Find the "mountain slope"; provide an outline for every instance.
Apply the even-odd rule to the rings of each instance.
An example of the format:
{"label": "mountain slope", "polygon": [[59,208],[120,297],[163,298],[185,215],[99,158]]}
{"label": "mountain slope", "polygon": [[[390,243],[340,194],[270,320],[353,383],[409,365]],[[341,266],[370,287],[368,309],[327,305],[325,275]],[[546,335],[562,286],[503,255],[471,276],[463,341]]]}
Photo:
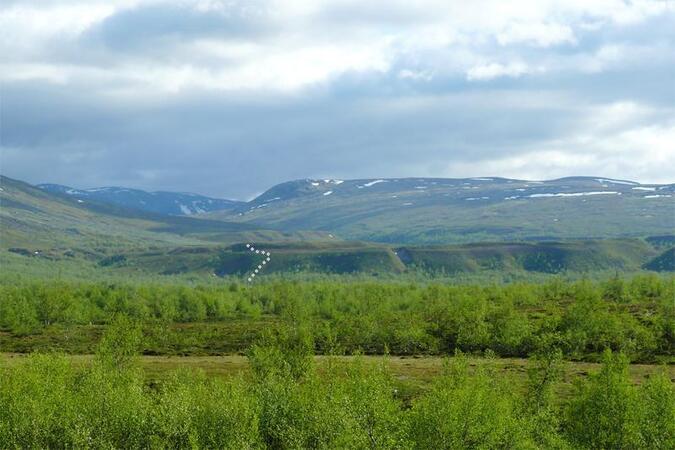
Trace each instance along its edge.
{"label": "mountain slope", "polygon": [[[221,275],[243,275],[255,266],[256,258],[242,244],[250,241],[272,252],[274,256],[265,273],[290,273],[305,272],[324,273],[399,274],[405,272],[443,274],[479,274],[486,272],[509,274],[574,272],[579,273],[613,270],[637,271],[642,267],[653,270],[672,271],[672,250],[659,255],[674,236],[662,234],[646,239],[583,240],[560,242],[509,242],[443,246],[395,245],[342,241],[327,234],[269,231],[250,223],[235,223],[187,217],[159,215],[47,192],[25,183],[0,176],[0,264],[5,272],[10,269],[19,274],[34,267],[53,275],[69,264],[79,264],[91,274],[93,269],[126,276],[137,274],[164,275],[182,274]],[[307,194],[300,193],[295,200]]]}
{"label": "mountain slope", "polygon": [[643,268],[654,271],[663,272],[675,272],[675,247],[667,250],[645,264],[644,264]]}
{"label": "mountain slope", "polygon": [[119,187],[106,187],[87,189],[82,190],[56,184],[39,184],[38,188],[51,193],[65,194],[84,201],[90,200],[105,203],[115,204],[124,207],[150,212],[169,215],[190,215],[214,211],[231,209],[239,207],[245,204],[244,202],[206,197],[199,194],[170,192],[147,192],[142,190]]}
{"label": "mountain slope", "polygon": [[134,245],[152,245],[195,242],[195,239],[181,237],[180,233],[158,232],[181,227],[184,233],[211,230],[216,231],[252,229],[250,225],[225,223],[219,224],[215,221],[203,221],[199,219],[166,216],[128,209],[113,205],[87,200],[83,200],[64,195],[50,193],[23,182],[0,176],[0,246],[61,247],[77,246],[91,248],[101,248]]}
{"label": "mountain slope", "polygon": [[55,258],[73,254],[93,259],[113,254],[152,248],[172,248],[185,245],[212,245],[258,239],[277,241],[317,238],[318,234],[288,233],[268,230],[249,224],[180,216],[169,216],[125,208],[117,205],[99,202],[90,199],[84,200],[65,194],[51,193],[26,183],[0,175],[0,249],[14,249],[16,254],[33,254],[37,251],[41,256]]}
{"label": "mountain slope", "polygon": [[496,178],[445,179],[419,178],[352,180],[300,180],[277,185],[246,205],[232,210],[207,214],[208,217],[254,224],[284,230],[317,230],[332,233],[342,238],[406,244],[525,240],[546,240],[588,238],[631,237],[672,233],[675,228],[675,185],[644,185],[634,182],[593,177],[573,177],[547,181],[531,181]]}
{"label": "mountain slope", "polygon": [[[673,271],[672,266],[646,267],[659,252],[642,239],[610,239],[543,243],[489,243],[434,246],[416,246],[396,247],[380,244],[352,242],[318,242],[274,243],[256,242],[255,246],[271,252],[271,261],[266,265],[262,275],[277,273],[306,273],[394,275],[401,273],[468,276],[499,273],[505,276],[531,274],[543,275],[565,273],[588,274],[613,271],[636,272],[643,268],[658,271]],[[252,254],[242,243],[226,247],[207,247],[193,246],[149,252],[135,252],[116,255],[101,261],[100,265],[123,271],[144,270],[163,275],[193,273],[243,276],[261,262],[260,255]]]}

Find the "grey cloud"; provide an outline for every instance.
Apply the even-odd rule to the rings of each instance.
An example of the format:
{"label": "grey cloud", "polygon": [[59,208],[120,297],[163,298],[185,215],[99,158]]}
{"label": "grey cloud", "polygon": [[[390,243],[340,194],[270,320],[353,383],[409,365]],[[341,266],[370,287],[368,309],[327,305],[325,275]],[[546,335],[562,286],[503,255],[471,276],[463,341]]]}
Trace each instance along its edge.
{"label": "grey cloud", "polygon": [[255,2],[229,3],[227,9],[220,11],[201,11],[185,4],[181,5],[163,4],[141,6],[114,14],[81,36],[80,40],[88,44],[101,43],[112,50],[125,51],[151,46],[171,43],[175,44],[181,40],[203,37],[218,38],[255,38],[272,31],[272,24],[264,10],[255,6]]}
{"label": "grey cloud", "polygon": [[[551,146],[566,147],[578,135],[594,131],[593,139],[600,142],[623,129],[588,130],[594,110],[618,102],[634,103],[650,112],[620,123],[622,127],[670,127],[675,123],[675,91],[672,87],[675,47],[671,34],[674,16],[669,13],[638,25],[620,27],[609,24],[595,30],[575,29],[578,43],[542,48],[521,44],[501,46],[493,39],[435,47],[409,48],[393,39],[388,71],[348,70],[286,93],[266,86],[236,90],[189,85],[167,93],[149,83],[125,79],[116,72],[118,66],[144,63],[161,72],[167,59],[208,71],[227,68],[235,62],[188,54],[183,45],[205,36],[222,42],[234,39],[263,46],[285,31],[304,36],[306,45],[365,36],[390,35],[433,17],[432,11],[409,10],[400,6],[383,15],[371,9],[350,16],[351,5],[318,12],[308,23],[281,23],[269,17],[265,8],[250,13],[236,8],[228,12],[202,12],[177,5],[143,6],[116,13],[73,40],[53,40],[45,50],[41,61],[67,66],[97,66],[109,76],[99,79],[83,74],[56,85],[40,79],[4,82],[0,115],[3,174],[36,182],[55,182],[83,187],[121,185],[157,190],[193,191],[218,196],[243,199],[287,179],[330,176],[346,178],[400,176],[444,176],[447,166],[495,161],[505,157],[525,155]],[[466,80],[465,66],[480,62],[508,63],[514,61],[548,67],[547,71],[478,81]],[[602,70],[593,73],[577,70],[583,62],[596,58],[595,53],[607,45],[630,49]],[[401,78],[401,71],[414,70],[430,74],[419,79]],[[597,174],[631,179],[631,174],[603,173],[600,166]],[[565,148],[572,159],[585,148]],[[505,175],[475,172],[465,176]],[[20,60],[26,55],[5,55]],[[118,88],[126,95],[114,95]]]}
{"label": "grey cloud", "polygon": [[[178,189],[241,198],[263,190],[272,184],[289,179],[333,173],[337,176],[403,176],[406,168],[425,161],[429,164],[489,158],[505,151],[517,152],[533,140],[552,138],[571,124],[573,113],[561,114],[553,108],[529,110],[513,109],[513,102],[471,105],[477,97],[463,94],[421,98],[416,96],[378,97],[347,96],[329,91],[315,92],[313,98],[296,98],[281,96],[246,100],[195,92],[150,106],[129,109],[125,107],[100,109],[100,99],[72,92],[68,95],[44,90],[38,93],[25,85],[23,92],[17,89],[7,96],[4,106],[13,113],[5,119],[5,146],[19,149],[6,161],[18,174],[35,182],[79,179],[83,185],[124,184],[153,189]],[[156,178],[144,178],[138,173],[155,173]],[[89,158],[80,156],[88,149],[93,153]]]}

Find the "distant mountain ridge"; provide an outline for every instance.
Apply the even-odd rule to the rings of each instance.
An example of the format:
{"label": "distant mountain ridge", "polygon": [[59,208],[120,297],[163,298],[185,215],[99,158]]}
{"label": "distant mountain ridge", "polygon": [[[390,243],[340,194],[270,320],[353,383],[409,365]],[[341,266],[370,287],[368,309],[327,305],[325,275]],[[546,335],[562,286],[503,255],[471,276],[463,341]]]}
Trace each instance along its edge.
{"label": "distant mountain ridge", "polygon": [[[0,176],[0,266],[19,271],[32,267],[54,275],[57,262],[77,268],[115,270],[121,273],[234,275],[246,273],[255,260],[243,243],[253,242],[274,252],[270,272],[290,272],[394,274],[419,271],[432,274],[476,274],[484,272],[519,273],[580,273],[615,270],[672,272],[674,267],[672,214],[675,210],[671,197],[646,198],[640,194],[534,197],[535,202],[506,202],[516,212],[504,217],[504,210],[468,201],[472,209],[461,208],[441,194],[454,216],[446,222],[442,220],[448,211],[439,206],[418,209],[392,218],[382,206],[393,195],[353,194],[320,208],[327,199],[339,198],[334,188],[347,184],[355,192],[366,192],[388,182],[375,180],[352,182],[338,180],[302,181],[275,188],[272,193],[279,198],[249,214],[243,213],[257,206],[252,201],[243,212],[230,212],[239,222],[167,215],[125,208],[119,205],[78,198],[66,193],[52,193],[23,182]],[[248,218],[255,213],[272,211],[290,217],[299,216],[318,221],[327,221],[330,231],[290,231],[266,229]],[[407,244],[345,241],[342,236],[365,230],[381,236],[393,228]],[[476,239],[470,244],[421,245],[413,242],[440,238],[449,240]],[[561,236],[565,230],[555,229],[556,218],[581,235],[581,240]],[[625,200],[629,203],[605,203],[592,200],[604,197]],[[632,238],[607,238],[611,233],[640,235]],[[620,218],[619,228],[598,226]],[[262,196],[258,200],[259,207],[274,198]],[[536,233],[546,233],[546,239],[536,240]],[[521,239],[507,240],[516,233],[521,233]],[[375,223],[367,222],[368,214],[374,216]],[[480,190],[461,183],[471,192]],[[598,239],[590,238],[593,233],[605,236]],[[587,215],[596,216],[600,221],[586,219]],[[418,178],[411,185],[424,186]],[[649,235],[653,227],[660,232]],[[630,189],[641,186],[625,184]],[[490,180],[473,180],[484,184]],[[576,202],[587,199],[590,204]],[[412,219],[418,220],[411,229]]]}
{"label": "distant mountain ridge", "polygon": [[490,177],[452,178],[413,178],[333,179],[305,179],[286,182],[274,186],[249,202],[216,199],[194,194],[167,192],[148,192],[120,187],[114,187],[80,190],[58,185],[38,185],[42,190],[62,194],[81,202],[93,201],[167,215],[193,215],[285,232],[308,231],[330,233],[342,239],[398,244],[447,244],[452,243],[635,237],[654,235],[671,235],[675,227],[675,184],[643,184],[633,181],[600,177],[570,177],[552,180],[536,181]]}
{"label": "distant mountain ridge", "polygon": [[131,249],[217,243],[233,243],[257,239],[271,241],[304,240],[323,239],[322,233],[282,233],[248,224],[177,215],[170,215],[124,207],[119,204],[95,200],[88,197],[83,199],[71,194],[50,192],[27,183],[0,175],[0,249],[14,248],[20,254],[37,252],[44,257],[57,258],[74,252],[87,258],[99,257],[111,251],[125,252]]}
{"label": "distant mountain ridge", "polygon": [[[435,187],[440,188],[458,187],[465,190],[476,189],[480,187],[500,186],[499,190],[509,192],[509,184],[513,184],[510,198],[505,196],[505,200],[520,198],[543,196],[537,194],[561,194],[558,196],[572,196],[573,192],[565,193],[565,189],[577,187],[588,187],[597,193],[603,192],[600,188],[617,188],[621,191],[628,189],[642,192],[646,195],[651,192],[667,190],[666,194],[672,194],[675,184],[642,184],[634,181],[582,176],[538,181],[514,179],[498,177],[450,178],[425,178],[421,177],[342,180],[338,179],[304,179],[285,182],[274,186],[248,203],[256,205],[279,200],[287,200],[314,194],[330,195],[334,194],[363,193],[372,191],[387,192],[394,192],[408,189],[423,190]],[[549,188],[563,188],[562,192],[549,192]],[[604,190],[607,194],[616,192]],[[468,195],[465,199],[472,200]],[[585,193],[577,193],[581,196]],[[490,198],[478,198],[487,200]]]}
{"label": "distant mountain ridge", "polygon": [[274,186],[250,202],[229,210],[209,213],[208,217],[249,223],[282,230],[310,230],[330,232],[344,239],[355,239],[388,243],[435,244],[515,240],[542,240],[619,237],[632,237],[671,233],[675,226],[675,184],[647,184],[603,177],[570,177],[552,180],[535,181],[490,177],[479,177],[455,179],[414,177],[346,180],[334,179],[309,179],[290,181]]}
{"label": "distant mountain ridge", "polygon": [[105,187],[86,189],[77,189],[67,186],[56,184],[39,184],[37,187],[48,192],[68,195],[74,198],[84,201],[88,199],[100,202],[109,203],[128,208],[168,215],[192,215],[214,211],[232,209],[245,204],[245,202],[214,198],[192,193],[168,192],[162,191],[150,192],[122,187]]}

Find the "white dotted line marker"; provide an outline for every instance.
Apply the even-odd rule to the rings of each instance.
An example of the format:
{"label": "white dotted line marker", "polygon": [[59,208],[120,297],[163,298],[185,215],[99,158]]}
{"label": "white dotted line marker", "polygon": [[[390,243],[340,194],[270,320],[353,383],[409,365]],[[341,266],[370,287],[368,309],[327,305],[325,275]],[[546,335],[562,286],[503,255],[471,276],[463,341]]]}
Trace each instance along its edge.
{"label": "white dotted line marker", "polygon": [[248,282],[252,282],[257,274],[261,271],[264,265],[271,261],[271,253],[264,250],[260,250],[255,248],[252,244],[246,244],[246,248],[250,251],[262,255],[265,259],[248,275],[247,280]]}

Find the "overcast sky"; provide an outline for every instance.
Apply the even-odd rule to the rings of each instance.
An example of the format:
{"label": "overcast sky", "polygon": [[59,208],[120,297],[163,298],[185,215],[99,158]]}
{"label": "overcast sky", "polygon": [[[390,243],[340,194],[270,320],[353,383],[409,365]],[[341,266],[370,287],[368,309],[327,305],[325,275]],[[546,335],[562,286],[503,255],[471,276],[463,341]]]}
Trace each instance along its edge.
{"label": "overcast sky", "polygon": [[648,182],[675,182],[675,1],[661,0],[531,0],[330,1],[316,0],[3,0],[0,4],[0,173],[34,183],[55,182],[82,188],[113,185],[155,190],[180,190],[244,200],[279,182],[299,178],[453,177],[496,176],[545,180],[570,175],[594,175]]}

